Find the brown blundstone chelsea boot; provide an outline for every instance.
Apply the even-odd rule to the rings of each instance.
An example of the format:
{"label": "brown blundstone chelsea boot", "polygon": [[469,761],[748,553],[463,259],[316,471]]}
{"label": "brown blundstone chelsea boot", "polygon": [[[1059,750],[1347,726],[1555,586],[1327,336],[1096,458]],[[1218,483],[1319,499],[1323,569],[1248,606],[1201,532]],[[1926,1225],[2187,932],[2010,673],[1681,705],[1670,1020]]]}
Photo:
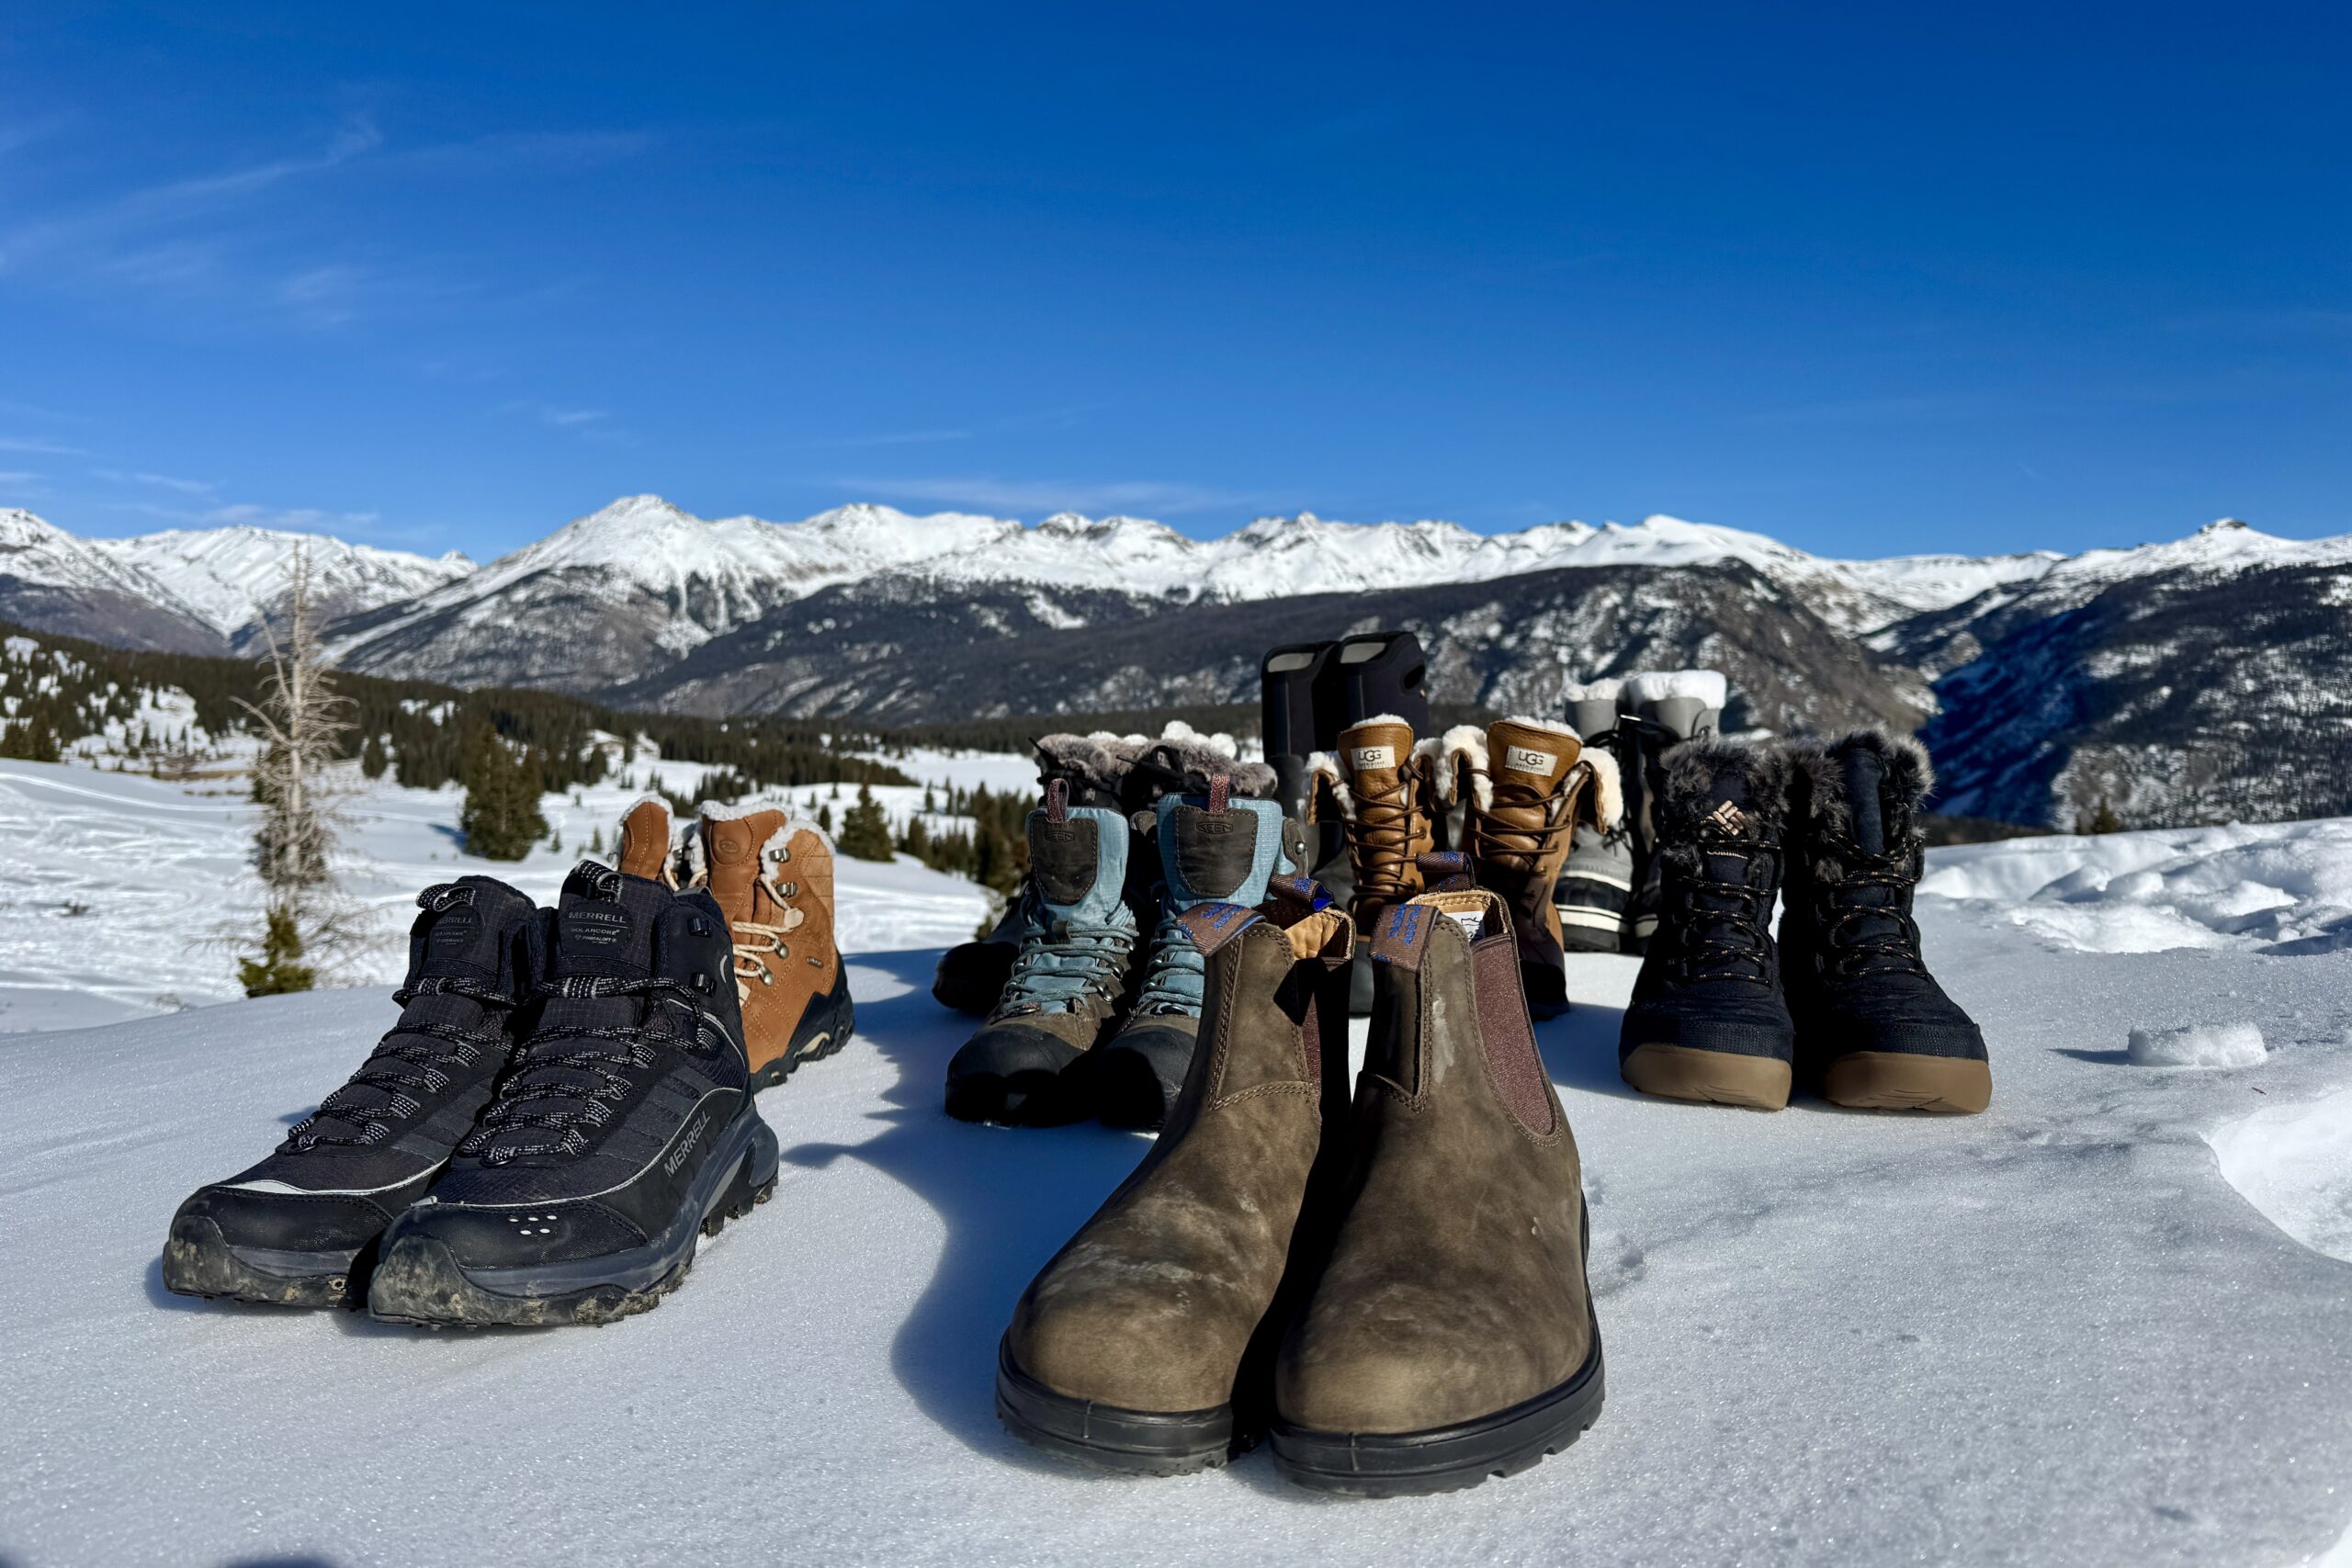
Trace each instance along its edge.
{"label": "brown blundstone chelsea boot", "polygon": [[1167,1475],[1219,1465],[1263,1430],[1272,1352],[1347,1170],[1345,972],[1352,938],[1348,918],[1310,882],[1287,876],[1261,908],[1203,903],[1179,916],[1206,959],[1205,999],[1197,1049],[1169,1122],[1140,1166],[1042,1271],[1019,1302],[1000,1349],[996,1407],[1010,1431],[1042,1449],[1118,1471]]}
{"label": "brown blundstone chelsea boot", "polygon": [[1603,1397],[1602,1355],[1586,1276],[1587,1226],[1577,1145],[1532,1040],[1509,909],[1492,891],[1431,892],[1390,910],[1372,940],[1379,988],[1355,1108],[1356,1166],[1328,1258],[1278,1357],[1272,1442],[1277,1472],[1311,1488],[1365,1496],[1451,1491],[1526,1468],[1572,1442],[1598,1418]]}
{"label": "brown blundstone chelsea boot", "polygon": [[[1418,741],[1408,720],[1384,714],[1342,729],[1332,752],[1317,752],[1308,762],[1316,786],[1310,797],[1310,814],[1336,810],[1343,826],[1351,873],[1349,909],[1360,935],[1370,932],[1387,909],[1422,891],[1418,858],[1440,846],[1439,820],[1449,799],[1450,773],[1440,774],[1436,740]],[[1372,994],[1372,973],[1360,945],[1351,978],[1351,1010],[1360,1016],[1369,1011]]]}
{"label": "brown blundstone chelsea boot", "polygon": [[687,884],[707,887],[729,923],[753,1089],[780,1084],[803,1063],[831,1055],[850,1040],[854,1012],[836,940],[832,850],[821,832],[777,807],[736,807],[707,801],[701,805],[686,851]]}
{"label": "brown blundstone chelsea boot", "polygon": [[1464,843],[1478,885],[1497,892],[1509,906],[1517,940],[1528,1010],[1538,1020],[1567,1010],[1564,947],[1555,888],[1572,845],[1579,800],[1595,775],[1575,730],[1563,724],[1525,717],[1499,720],[1484,732],[1455,730],[1446,736],[1447,759],[1468,782]]}

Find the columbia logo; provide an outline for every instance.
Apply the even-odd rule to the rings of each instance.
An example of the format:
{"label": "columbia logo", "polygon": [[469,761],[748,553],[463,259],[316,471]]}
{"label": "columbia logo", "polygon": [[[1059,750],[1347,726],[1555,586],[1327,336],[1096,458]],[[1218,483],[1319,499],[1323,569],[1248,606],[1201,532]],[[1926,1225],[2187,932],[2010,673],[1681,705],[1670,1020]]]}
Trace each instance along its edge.
{"label": "columbia logo", "polygon": [[1720,803],[1706,818],[1704,821],[1727,834],[1738,834],[1744,831],[1747,824],[1748,817],[1734,803],[1727,800]]}

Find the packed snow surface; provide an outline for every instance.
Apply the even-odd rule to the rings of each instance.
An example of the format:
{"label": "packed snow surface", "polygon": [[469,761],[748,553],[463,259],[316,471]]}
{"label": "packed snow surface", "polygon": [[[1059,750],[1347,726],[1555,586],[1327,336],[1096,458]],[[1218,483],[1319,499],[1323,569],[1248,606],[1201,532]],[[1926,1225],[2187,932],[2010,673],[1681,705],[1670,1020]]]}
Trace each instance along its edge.
{"label": "packed snow surface", "polygon": [[[1570,974],[1576,1010],[1538,1033],[1588,1164],[1592,1276],[1610,1371],[1607,1410],[1582,1442],[1522,1475],[1442,1498],[1343,1504],[1290,1489],[1256,1453],[1221,1472],[1166,1481],[1102,1479],[1009,1439],[991,1413],[992,1349],[1021,1287],[1144,1153],[1143,1139],[1091,1126],[1030,1133],[960,1125],[939,1110],[944,1061],[970,1028],[926,995],[934,955],[981,907],[972,889],[912,867],[843,866],[859,1028],[851,1048],[762,1098],[786,1156],[776,1199],[708,1245],[684,1288],[650,1314],[605,1328],[429,1336],[342,1314],[288,1314],[186,1301],[162,1292],[155,1259],[171,1211],[189,1189],[249,1164],[355,1066],[394,1011],[382,987],[245,1002],[0,1041],[0,1560],[43,1564],[176,1562],[1183,1562],[1418,1563],[2295,1563],[2352,1547],[2352,951],[2237,941],[2129,953],[1997,918],[1990,889],[2094,869],[2124,906],[2137,868],[2246,852],[2265,832],[2316,890],[2352,872],[2352,824],[2305,824],[2203,842],[2143,833],[2077,842],[2070,867],[2034,841],[1934,854],[1935,876],[1964,896],[1922,897],[1927,955],[1991,1041],[1997,1094],[1987,1115],[1948,1120],[1838,1111],[1807,1100],[1771,1115],[1636,1098],[1617,1079],[1612,1045],[1634,962],[1582,957]],[[10,790],[58,780],[118,797],[17,797],[85,847],[72,895],[100,911],[64,919],[29,908],[0,928],[23,974],[85,951],[88,995],[127,1010],[171,921],[140,910],[188,882],[187,921],[226,874],[229,805],[76,770],[9,766]],[[455,873],[454,796],[367,801],[372,886]],[[2154,1073],[2128,1063],[2128,1029],[2245,1023],[2270,1046],[2259,1067]],[[12,822],[0,840],[7,886],[69,869]],[[545,894],[561,861],[534,856],[520,876]]]}
{"label": "packed snow surface", "polygon": [[2165,1028],[2135,1028],[2130,1032],[2127,1047],[2128,1060],[2140,1066],[2228,1068],[2260,1066],[2267,1052],[2259,1027],[2250,1022]]}

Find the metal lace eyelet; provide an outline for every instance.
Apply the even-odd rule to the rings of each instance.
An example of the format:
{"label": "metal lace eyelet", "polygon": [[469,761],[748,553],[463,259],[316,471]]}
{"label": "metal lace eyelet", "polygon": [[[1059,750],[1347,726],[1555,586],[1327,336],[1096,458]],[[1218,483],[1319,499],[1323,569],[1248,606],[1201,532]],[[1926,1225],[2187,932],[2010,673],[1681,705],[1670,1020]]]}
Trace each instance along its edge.
{"label": "metal lace eyelet", "polygon": [[693,974],[690,983],[693,989],[698,993],[707,995],[711,993],[714,987],[710,977],[705,973],[697,971]]}

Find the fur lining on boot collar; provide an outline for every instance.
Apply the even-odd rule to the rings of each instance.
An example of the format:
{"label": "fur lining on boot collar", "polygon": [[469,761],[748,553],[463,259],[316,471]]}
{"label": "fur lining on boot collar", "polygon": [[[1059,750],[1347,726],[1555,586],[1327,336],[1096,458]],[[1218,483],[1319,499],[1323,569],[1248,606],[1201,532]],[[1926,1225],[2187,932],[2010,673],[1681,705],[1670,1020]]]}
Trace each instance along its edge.
{"label": "fur lining on boot collar", "polygon": [[1442,781],[1438,793],[1449,807],[1460,798],[1463,780],[1467,776],[1472,803],[1482,811],[1492,807],[1492,792],[1486,729],[1478,725],[1467,724],[1451,727],[1439,738],[1437,773]]}
{"label": "fur lining on boot collar", "polygon": [[1787,746],[1775,742],[1750,744],[1707,738],[1683,742],[1666,751],[1660,761],[1665,773],[1663,803],[1668,811],[1694,818],[1713,808],[1715,801],[1714,779],[1727,770],[1742,778],[1752,808],[1770,812],[1777,818],[1785,815],[1792,763]]}
{"label": "fur lining on boot collar", "polygon": [[1080,785],[1088,791],[1115,797],[1140,746],[1140,738],[1122,738],[1102,732],[1088,735],[1064,733],[1044,736],[1033,743],[1039,770],[1041,788],[1050,775],[1074,775]]}
{"label": "fur lining on boot collar", "polygon": [[1726,677],[1717,671],[1642,671],[1627,677],[1624,685],[1624,698],[1631,705],[1637,707],[1670,698],[1690,698],[1698,700],[1704,708],[1719,710],[1725,705],[1728,691]]}
{"label": "fur lining on boot collar", "polygon": [[1613,830],[1623,822],[1625,812],[1622,776],[1618,761],[1613,753],[1597,745],[1582,752],[1582,762],[1590,769],[1593,780],[1592,810],[1595,825],[1604,832]]}
{"label": "fur lining on boot collar", "polygon": [[1916,829],[1916,819],[1935,782],[1928,752],[1917,740],[1875,729],[1860,729],[1832,739],[1809,739],[1790,744],[1792,764],[1804,787],[1799,798],[1810,820],[1826,835],[1842,839],[1852,833],[1852,815],[1843,770],[1837,762],[1838,754],[1853,748],[1875,751],[1884,767],[1888,802]]}
{"label": "fur lining on boot collar", "polygon": [[[833,850],[833,840],[813,818],[798,814],[788,801],[752,799],[730,803],[706,801],[697,804],[696,814],[700,820],[715,821],[741,819],[763,810],[776,809],[785,813],[783,821],[761,846],[762,870],[784,861],[789,840],[796,832],[806,831],[817,837],[831,853]],[[685,833],[675,856],[680,886],[695,886],[707,880],[707,863],[699,821],[694,830]]]}

